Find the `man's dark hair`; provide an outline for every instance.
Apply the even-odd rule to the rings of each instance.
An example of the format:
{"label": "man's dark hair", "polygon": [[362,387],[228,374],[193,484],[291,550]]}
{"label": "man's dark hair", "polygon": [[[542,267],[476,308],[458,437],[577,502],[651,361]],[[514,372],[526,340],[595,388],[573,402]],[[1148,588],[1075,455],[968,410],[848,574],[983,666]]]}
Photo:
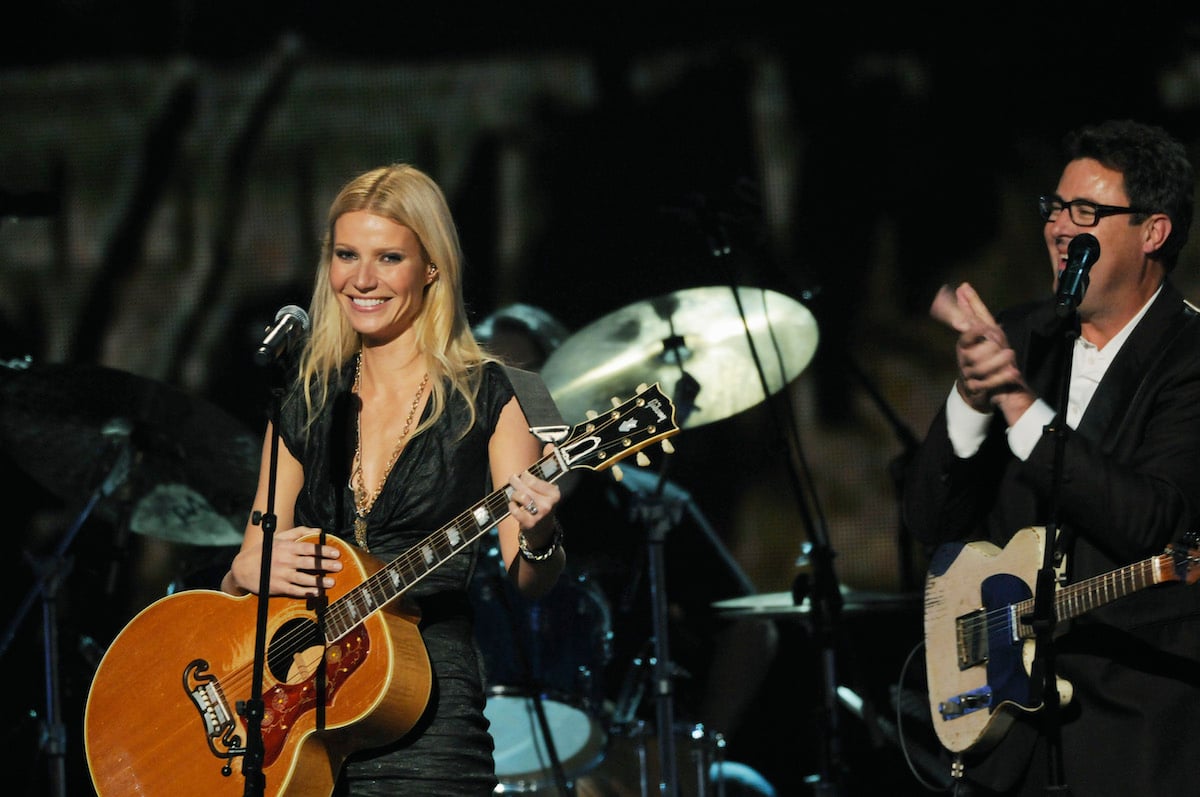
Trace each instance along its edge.
{"label": "man's dark hair", "polygon": [[[1130,120],[1109,120],[1096,125],[1086,126],[1066,134],[1064,148],[1068,161],[1087,157],[1122,173],[1130,205],[1149,212],[1168,214],[1172,221],[1172,231],[1155,255],[1169,274],[1174,269],[1180,252],[1188,240],[1194,205],[1195,176],[1186,147],[1161,127]],[[1147,215],[1135,214],[1130,223],[1142,223]]]}

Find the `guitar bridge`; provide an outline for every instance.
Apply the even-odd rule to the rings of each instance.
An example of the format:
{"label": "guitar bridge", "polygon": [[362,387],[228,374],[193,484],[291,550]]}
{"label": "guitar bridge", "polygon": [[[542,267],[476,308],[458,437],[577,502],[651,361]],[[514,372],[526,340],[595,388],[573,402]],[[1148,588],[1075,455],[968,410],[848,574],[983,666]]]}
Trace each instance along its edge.
{"label": "guitar bridge", "polygon": [[990,708],[993,700],[993,694],[990,686],[984,686],[939,702],[938,709],[943,720],[950,720],[958,718],[982,709]]}
{"label": "guitar bridge", "polygon": [[[204,724],[207,743],[213,755],[218,758],[229,758],[242,752],[237,749],[240,739],[229,737],[235,726],[235,719],[218,681],[216,677],[207,673],[208,663],[202,660],[195,660],[188,665],[184,673],[184,687],[199,713]],[[219,738],[226,749],[220,751],[214,741]]]}

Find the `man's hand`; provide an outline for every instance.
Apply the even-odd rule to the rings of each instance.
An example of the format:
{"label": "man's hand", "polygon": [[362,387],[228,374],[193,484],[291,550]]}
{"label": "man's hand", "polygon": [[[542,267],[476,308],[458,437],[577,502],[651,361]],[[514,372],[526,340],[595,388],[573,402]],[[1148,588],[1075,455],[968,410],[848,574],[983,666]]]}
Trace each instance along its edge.
{"label": "man's hand", "polygon": [[956,349],[958,372],[956,384],[960,396],[976,411],[987,414],[994,407],[1001,409],[1010,425],[1031,405],[1035,397],[1026,385],[1016,363],[1015,353],[1009,345],[1004,331],[997,323],[984,302],[972,286],[964,282],[954,289],[944,285],[939,290],[930,307],[930,316],[959,333]]}

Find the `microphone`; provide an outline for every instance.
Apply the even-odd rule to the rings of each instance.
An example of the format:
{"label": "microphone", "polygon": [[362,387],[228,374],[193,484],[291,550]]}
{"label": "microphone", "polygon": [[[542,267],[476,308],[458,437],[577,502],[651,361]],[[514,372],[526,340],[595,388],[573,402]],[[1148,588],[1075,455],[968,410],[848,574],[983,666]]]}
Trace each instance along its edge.
{"label": "microphone", "polygon": [[1088,272],[1100,255],[1100,247],[1096,238],[1087,232],[1074,237],[1068,247],[1066,267],[1059,273],[1056,306],[1056,313],[1059,318],[1066,318],[1075,311],[1083,299],[1089,283]]}
{"label": "microphone", "polygon": [[255,352],[255,362],[262,366],[269,365],[292,346],[310,327],[309,315],[297,305],[287,305],[277,312],[274,325],[269,327],[263,340]]}

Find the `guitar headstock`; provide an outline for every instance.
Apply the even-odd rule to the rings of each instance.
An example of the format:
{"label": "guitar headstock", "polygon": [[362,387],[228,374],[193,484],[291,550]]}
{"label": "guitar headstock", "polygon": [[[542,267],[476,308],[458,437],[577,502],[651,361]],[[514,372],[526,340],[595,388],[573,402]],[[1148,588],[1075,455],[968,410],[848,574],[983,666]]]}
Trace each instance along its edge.
{"label": "guitar headstock", "polygon": [[1168,545],[1167,552],[1173,572],[1174,580],[1182,581],[1188,584],[1193,584],[1200,580],[1200,533],[1194,532],[1187,532],[1181,542]]}
{"label": "guitar headstock", "polygon": [[642,386],[634,397],[618,404],[614,399],[614,407],[607,412],[595,414],[587,420],[574,426],[566,440],[557,445],[570,469],[586,468],[596,471],[608,469],[625,458],[640,452],[654,442],[663,441],[665,449],[669,444],[666,439],[679,433],[673,404],[656,383],[649,386]]}

